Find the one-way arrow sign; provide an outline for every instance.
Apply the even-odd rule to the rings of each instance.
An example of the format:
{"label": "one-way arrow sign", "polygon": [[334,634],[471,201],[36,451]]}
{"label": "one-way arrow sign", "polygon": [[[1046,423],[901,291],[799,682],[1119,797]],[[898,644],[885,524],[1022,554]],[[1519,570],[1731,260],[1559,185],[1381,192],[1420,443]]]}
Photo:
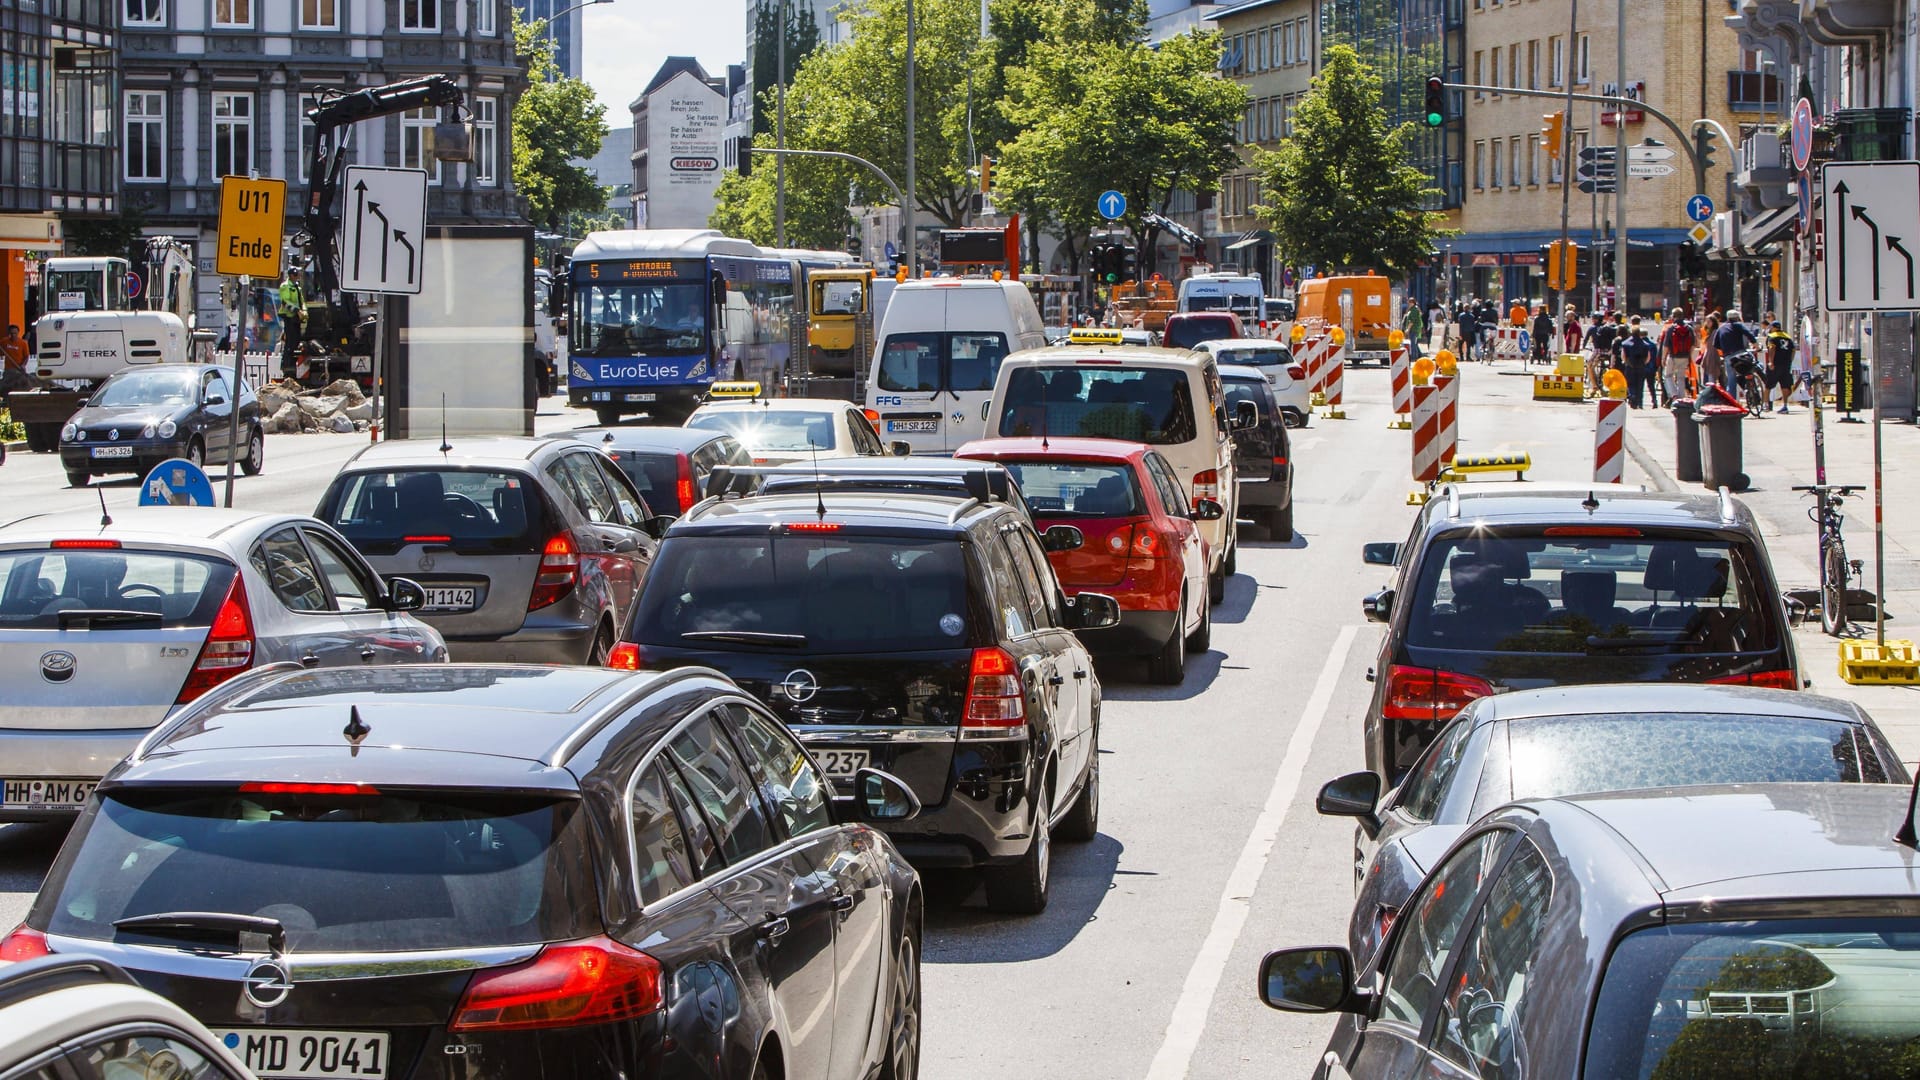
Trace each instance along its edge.
{"label": "one-way arrow sign", "polygon": [[341,286],[344,291],[368,293],[419,294],[424,270],[415,245],[424,233],[427,184],[427,172],[417,169],[350,166],[344,172],[345,205],[341,227]]}
{"label": "one-way arrow sign", "polygon": [[1834,311],[1896,311],[1920,308],[1920,281],[1916,281],[1914,260],[1906,244],[1920,240],[1920,161],[1867,162],[1823,165],[1822,178],[1826,193],[1822,210],[1822,227],[1832,247],[1824,263],[1823,306]]}

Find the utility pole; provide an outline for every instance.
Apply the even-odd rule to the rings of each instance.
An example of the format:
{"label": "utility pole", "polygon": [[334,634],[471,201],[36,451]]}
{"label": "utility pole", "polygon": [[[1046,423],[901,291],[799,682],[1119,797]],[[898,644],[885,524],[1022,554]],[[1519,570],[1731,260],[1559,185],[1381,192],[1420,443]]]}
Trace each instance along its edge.
{"label": "utility pole", "polygon": [[[1625,101],[1615,105],[1616,153],[1616,197],[1615,270],[1614,277],[1616,310],[1623,312],[1628,309],[1627,281],[1628,238],[1626,197],[1628,190],[1628,166],[1625,121]],[[1626,66],[1626,0],[1617,0],[1617,30],[1616,35],[1618,78],[1617,96],[1624,99],[1627,95]]]}
{"label": "utility pole", "polygon": [[[1574,183],[1575,164],[1572,154],[1573,85],[1572,70],[1574,51],[1577,42],[1578,0],[1570,0],[1569,32],[1563,52],[1563,69],[1558,73],[1563,79],[1567,95],[1563,113],[1562,144],[1558,151],[1561,170],[1562,204],[1560,219],[1560,243],[1563,251],[1569,241],[1570,194]],[[1564,312],[1566,297],[1571,290],[1571,284],[1562,279],[1562,288],[1556,293],[1550,315],[1563,343],[1566,329]],[[1558,356],[1561,342],[1550,343],[1549,356]]]}
{"label": "utility pole", "polygon": [[916,110],[915,87],[916,73],[915,42],[916,28],[914,0],[906,0],[905,9],[906,20],[905,93],[906,126],[905,139],[905,196],[902,203],[909,273],[918,276],[917,239],[915,216],[915,201],[917,197],[916,172]]}
{"label": "utility pole", "polygon": [[[776,101],[776,141],[778,149],[786,149],[784,134],[788,7],[787,0],[779,0],[778,9],[779,17]],[[786,222],[786,194],[784,180],[784,156],[775,156],[776,180],[776,246],[783,248],[787,247]]]}

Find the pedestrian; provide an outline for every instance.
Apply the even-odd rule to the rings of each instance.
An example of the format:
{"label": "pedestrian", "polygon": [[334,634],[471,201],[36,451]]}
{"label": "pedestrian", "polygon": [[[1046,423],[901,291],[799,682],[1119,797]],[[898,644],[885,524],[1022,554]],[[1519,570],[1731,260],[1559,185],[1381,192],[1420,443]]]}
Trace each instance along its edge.
{"label": "pedestrian", "polygon": [[1422,311],[1419,303],[1409,304],[1403,320],[1403,334],[1411,359],[1418,359],[1420,355],[1420,341],[1423,335],[1424,327]]}
{"label": "pedestrian", "polygon": [[1752,351],[1756,343],[1753,335],[1741,321],[1741,313],[1738,308],[1727,310],[1726,320],[1709,339],[1711,348],[1709,368],[1721,385],[1730,390],[1736,386],[1733,358],[1739,354]]}
{"label": "pedestrian", "polygon": [[1702,319],[1695,335],[1695,345],[1693,355],[1693,362],[1689,372],[1689,381],[1696,395],[1711,381],[1706,372],[1707,362],[1710,358],[1711,342],[1721,323],[1720,313],[1711,310]]}
{"label": "pedestrian", "polygon": [[1687,395],[1686,372],[1693,345],[1691,325],[1684,319],[1683,310],[1677,307],[1670,311],[1670,320],[1659,338],[1658,351],[1663,387],[1669,408],[1676,399]]}
{"label": "pedestrian", "polygon": [[1784,332],[1778,320],[1771,320],[1768,325],[1766,338],[1767,374],[1768,385],[1779,391],[1780,403],[1776,412],[1783,415],[1789,413],[1789,401],[1794,385],[1794,358],[1797,346],[1792,337]]}
{"label": "pedestrian", "polygon": [[1563,317],[1561,354],[1575,354],[1579,352],[1584,332],[1577,310],[1573,305],[1567,305]]}
{"label": "pedestrian", "polygon": [[30,390],[35,388],[36,382],[27,369],[29,354],[26,340],[22,337],[19,324],[8,324],[4,337],[0,337],[0,356],[4,356],[4,370],[0,372],[0,391]]}
{"label": "pedestrian", "polygon": [[303,332],[305,309],[304,292],[294,271],[289,270],[279,285],[277,296],[280,316],[282,323],[282,339],[284,346],[281,368],[283,376],[293,376],[297,370],[297,360]]}
{"label": "pedestrian", "polygon": [[1474,351],[1478,343],[1478,316],[1475,308],[1470,301],[1463,309],[1459,317],[1461,340],[1461,353],[1459,360],[1463,362],[1471,361],[1474,357]]}
{"label": "pedestrian", "polygon": [[1531,331],[1531,359],[1544,363],[1548,362],[1551,342],[1554,334],[1553,324],[1545,304],[1538,304],[1535,308]]}
{"label": "pedestrian", "polygon": [[1656,346],[1636,316],[1631,323],[1626,336],[1618,345],[1627,382],[1629,407],[1635,410],[1642,409],[1643,392],[1652,381],[1656,387],[1654,405],[1658,407]]}
{"label": "pedestrian", "polygon": [[1591,396],[1601,396],[1601,374],[1611,364],[1617,331],[1614,322],[1603,313],[1596,310],[1593,314],[1593,322],[1583,343],[1588,350],[1586,365],[1588,391]]}

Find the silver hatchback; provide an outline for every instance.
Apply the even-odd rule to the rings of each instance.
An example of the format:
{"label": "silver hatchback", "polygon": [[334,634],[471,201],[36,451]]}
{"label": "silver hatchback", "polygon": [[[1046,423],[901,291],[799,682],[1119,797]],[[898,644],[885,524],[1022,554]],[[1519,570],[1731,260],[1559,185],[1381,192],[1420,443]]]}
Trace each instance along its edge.
{"label": "silver hatchback", "polygon": [[338,533],[305,516],[190,507],[141,507],[116,510],[109,521],[91,512],[33,516],[0,527],[0,779],[0,821],[57,819],[77,812],[98,780],[154,725],[209,688],[249,668],[283,661],[319,667],[446,661],[447,649],[438,633],[406,612],[425,600],[414,582],[382,580]]}

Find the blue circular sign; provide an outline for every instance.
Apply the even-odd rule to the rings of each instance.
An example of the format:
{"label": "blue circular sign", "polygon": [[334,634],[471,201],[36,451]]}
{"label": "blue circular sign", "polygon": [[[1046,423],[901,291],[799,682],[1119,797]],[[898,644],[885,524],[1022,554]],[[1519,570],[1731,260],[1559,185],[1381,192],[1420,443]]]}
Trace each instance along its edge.
{"label": "blue circular sign", "polygon": [[1127,208],[1127,201],[1124,195],[1116,190],[1107,190],[1097,198],[1096,205],[1100,214],[1108,220],[1117,220],[1125,215]]}
{"label": "blue circular sign", "polygon": [[211,484],[205,472],[192,463],[183,459],[176,458],[164,461],[155,466],[142,481],[138,505],[147,506],[190,505],[211,507],[216,505]]}
{"label": "blue circular sign", "polygon": [[1704,223],[1712,217],[1714,205],[1711,199],[1705,194],[1696,194],[1687,201],[1686,208],[1687,217],[1692,221],[1698,223]]}

